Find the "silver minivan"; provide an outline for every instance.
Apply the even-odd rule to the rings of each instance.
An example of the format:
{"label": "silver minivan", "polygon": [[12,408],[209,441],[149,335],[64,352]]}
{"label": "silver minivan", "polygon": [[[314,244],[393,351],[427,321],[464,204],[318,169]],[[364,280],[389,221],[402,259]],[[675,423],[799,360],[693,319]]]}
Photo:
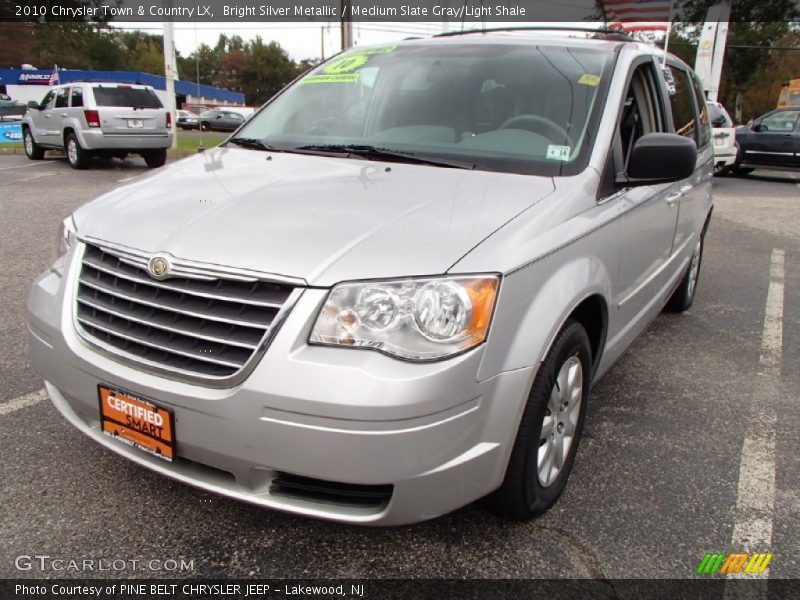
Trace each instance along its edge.
{"label": "silver minivan", "polygon": [[221,495],[288,512],[357,524],[395,525],[430,519],[483,497],[502,516],[523,521],[555,504],[574,464],[592,388],[663,309],[682,312],[693,304],[711,209],[713,140],[698,79],[683,62],[618,35],[509,31],[445,36],[353,50],[324,62],[277,95],[220,147],[175,163],[160,174],[120,187],[81,207],[63,221],[56,261],[34,284],[28,305],[32,360],[54,405],[71,424],[104,447],[148,469]]}
{"label": "silver minivan", "polygon": [[77,170],[89,167],[91,156],[116,157],[124,158],[127,154],[140,154],[150,168],[162,167],[166,161],[167,150],[172,144],[171,117],[151,86],[116,83],[75,82],[50,88],[41,102],[29,102],[29,108],[22,122],[23,143],[26,154],[31,160],[41,160],[48,149],[64,150],[70,165]]}

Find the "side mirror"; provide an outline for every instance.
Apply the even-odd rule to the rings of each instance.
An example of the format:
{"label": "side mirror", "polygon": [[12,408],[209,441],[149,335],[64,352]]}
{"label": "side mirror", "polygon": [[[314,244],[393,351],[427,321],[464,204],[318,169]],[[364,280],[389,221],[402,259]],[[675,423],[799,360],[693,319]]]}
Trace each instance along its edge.
{"label": "side mirror", "polygon": [[760,123],[754,123],[751,128],[753,132],[758,132],[767,131],[766,127],[764,126]]}
{"label": "side mirror", "polygon": [[39,110],[40,109],[40,105],[38,102],[34,101],[28,101],[27,103],[27,107],[31,109]]}
{"label": "side mirror", "polygon": [[221,119],[222,117],[221,115],[217,115],[216,118],[217,119]]}
{"label": "side mirror", "polygon": [[627,179],[623,179],[620,183],[631,186],[648,185],[671,182],[687,178],[694,174],[697,157],[697,148],[693,139],[672,133],[654,133],[644,135],[636,141],[632,150],[627,169]]}

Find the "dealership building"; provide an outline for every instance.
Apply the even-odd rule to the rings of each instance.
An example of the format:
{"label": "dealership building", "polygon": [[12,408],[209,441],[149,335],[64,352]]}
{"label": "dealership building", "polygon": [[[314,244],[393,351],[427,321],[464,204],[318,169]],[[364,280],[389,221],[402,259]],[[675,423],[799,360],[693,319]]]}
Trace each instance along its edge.
{"label": "dealership building", "polygon": [[[13,69],[5,68],[0,70],[0,92],[8,95],[13,100],[25,104],[29,101],[41,101],[45,94],[52,74],[52,70],[36,69]],[[63,70],[59,68],[58,73],[60,85],[76,81],[109,82],[148,85],[152,87],[166,107],[166,77],[140,72],[128,71]],[[186,105],[229,106],[244,106],[244,94],[211,86],[175,79],[176,106],[180,108]]]}

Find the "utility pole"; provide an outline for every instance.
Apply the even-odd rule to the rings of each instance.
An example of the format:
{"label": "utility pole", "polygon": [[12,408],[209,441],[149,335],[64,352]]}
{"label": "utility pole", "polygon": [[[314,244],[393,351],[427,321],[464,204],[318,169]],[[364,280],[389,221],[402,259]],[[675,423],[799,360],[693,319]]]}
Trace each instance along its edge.
{"label": "utility pole", "polygon": [[166,108],[170,115],[170,119],[172,135],[172,149],[177,148],[176,124],[177,117],[175,95],[175,66],[174,31],[172,21],[165,21],[163,28],[163,49],[165,69],[167,104]]}
{"label": "utility pole", "polygon": [[319,29],[321,29],[321,53],[320,55],[321,61],[325,61],[325,27],[323,26]]}
{"label": "utility pole", "polygon": [[352,9],[350,0],[341,0],[341,8],[342,12],[341,23],[341,46],[343,51],[350,50],[353,46],[353,37],[351,7]]}

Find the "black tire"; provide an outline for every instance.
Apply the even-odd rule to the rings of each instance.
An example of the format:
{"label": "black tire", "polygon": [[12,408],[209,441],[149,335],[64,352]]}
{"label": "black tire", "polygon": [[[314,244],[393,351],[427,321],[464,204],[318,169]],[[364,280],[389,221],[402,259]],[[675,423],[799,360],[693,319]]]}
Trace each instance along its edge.
{"label": "black tire", "polygon": [[[518,521],[526,521],[543,513],[555,503],[566,485],[580,441],[585,418],[591,380],[591,348],[588,336],[582,325],[575,321],[568,320],[554,341],[547,357],[538,370],[531,389],[518,431],[503,483],[487,500],[490,507],[501,517]],[[582,368],[582,386],[580,392],[581,401],[572,439],[561,467],[554,479],[547,485],[542,484],[538,470],[538,455],[542,445],[541,435],[545,418],[552,418],[552,413],[548,408],[558,375],[564,365],[573,358],[577,358]]]}
{"label": "black tire", "polygon": [[167,157],[167,149],[159,149],[146,152],[142,155],[146,163],[149,168],[157,168],[161,167],[165,164]]}
{"label": "black tire", "polygon": [[23,130],[23,143],[26,156],[31,160],[41,160],[44,158],[45,150],[38,145],[35,141],[29,128],[25,127]]}
{"label": "black tire", "polygon": [[65,141],[65,150],[69,164],[74,169],[82,170],[88,168],[91,157],[90,153],[81,147],[76,135],[71,132],[67,134]]}
{"label": "black tire", "polygon": [[681,282],[668,301],[665,307],[665,311],[676,313],[684,312],[692,306],[696,292],[702,261],[705,230],[703,230],[698,241],[696,242],[692,257]]}
{"label": "black tire", "polygon": [[733,174],[740,176],[746,175],[751,173],[756,169],[752,168],[744,168],[746,167],[733,166],[731,170]]}
{"label": "black tire", "polygon": [[729,174],[731,170],[732,167],[729,165],[725,165],[727,166],[723,166],[716,168],[715,166],[714,173],[713,171],[714,176],[725,176]]}

